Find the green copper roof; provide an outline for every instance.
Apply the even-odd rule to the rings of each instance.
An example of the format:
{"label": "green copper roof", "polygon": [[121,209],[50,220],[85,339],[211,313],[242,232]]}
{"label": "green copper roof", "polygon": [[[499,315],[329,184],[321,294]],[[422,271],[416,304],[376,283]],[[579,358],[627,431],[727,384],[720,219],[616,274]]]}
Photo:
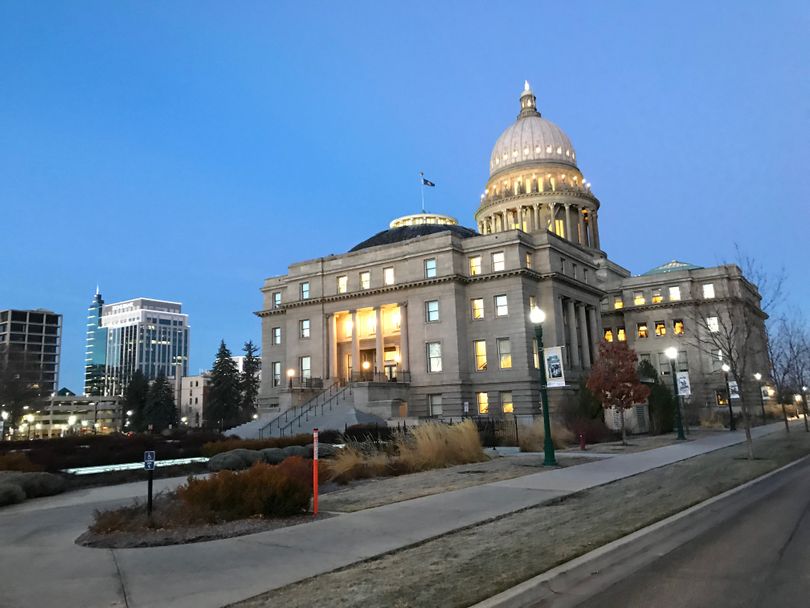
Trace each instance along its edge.
{"label": "green copper roof", "polygon": [[704,268],[690,263],[674,260],[656,267],[642,274],[641,276],[645,276],[688,270],[694,270]]}

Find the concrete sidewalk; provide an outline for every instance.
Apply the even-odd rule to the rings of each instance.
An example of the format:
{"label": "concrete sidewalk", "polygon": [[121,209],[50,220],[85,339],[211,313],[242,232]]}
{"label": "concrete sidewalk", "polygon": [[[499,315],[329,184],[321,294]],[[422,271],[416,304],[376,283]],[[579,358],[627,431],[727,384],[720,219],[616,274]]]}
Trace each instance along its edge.
{"label": "concrete sidewalk", "polygon": [[[472,525],[562,496],[743,442],[744,432],[718,434],[643,452],[620,455],[575,466],[411,500],[339,516],[309,524],[223,540],[187,545],[134,549],[106,550],[78,547],[72,542],[88,525],[94,506],[74,501],[26,510],[22,504],[11,512],[0,512],[0,537],[4,548],[0,556],[0,568],[14,584],[0,587],[0,606],[162,606],[217,607]],[[783,430],[782,422],[754,429],[755,438]]]}

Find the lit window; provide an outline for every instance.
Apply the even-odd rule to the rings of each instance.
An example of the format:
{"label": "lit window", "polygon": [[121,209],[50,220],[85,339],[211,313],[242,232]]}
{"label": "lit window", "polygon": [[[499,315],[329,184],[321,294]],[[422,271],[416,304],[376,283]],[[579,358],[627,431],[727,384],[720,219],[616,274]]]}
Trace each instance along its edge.
{"label": "lit window", "polygon": [[495,298],[495,311],[497,317],[504,316],[508,316],[508,312],[507,295],[496,295]]}
{"label": "lit window", "polygon": [[528,310],[530,311],[537,307],[537,300],[535,296],[529,296],[529,305]]}
{"label": "lit window", "polygon": [[533,364],[535,369],[540,369],[540,363],[538,347],[537,339],[533,337],[532,342]]}
{"label": "lit window", "polygon": [[673,287],[669,287],[669,301],[680,301],[681,297],[680,286],[675,286]]}
{"label": "lit window", "polygon": [[706,318],[706,324],[708,329],[711,333],[715,333],[719,332],[719,321],[718,317],[715,316]]}
{"label": "lit window", "polygon": [[655,324],[655,335],[660,337],[661,336],[665,336],[666,334],[666,326],[664,321],[656,321]]}
{"label": "lit window", "polygon": [[384,282],[385,285],[393,285],[395,282],[394,268],[392,267],[383,268]]}
{"label": "lit window", "polygon": [[471,306],[472,316],[473,320],[479,320],[484,319],[484,300],[481,298],[471,299]]}
{"label": "lit window", "polygon": [[635,291],[633,297],[633,301],[636,306],[644,305],[646,302],[644,295],[642,291]]}
{"label": "lit window", "polygon": [[360,288],[365,290],[370,288],[370,271],[365,271],[360,273],[359,278],[360,276]]}
{"label": "lit window", "polygon": [[469,267],[470,275],[473,276],[480,275],[482,271],[482,261],[481,256],[474,256],[469,259]]}
{"label": "lit window", "polygon": [[344,275],[345,276],[337,276],[337,293],[341,294],[347,292],[348,282],[348,277]]}
{"label": "lit window", "polygon": [[310,338],[310,319],[299,320],[299,334],[301,338]]}
{"label": "lit window", "polygon": [[637,337],[641,339],[648,337],[648,328],[646,323],[637,323]]}
{"label": "lit window", "polygon": [[531,253],[527,253],[525,254],[525,258],[526,268],[528,269],[532,269],[532,257]]}
{"label": "lit window", "polygon": [[430,342],[426,344],[427,360],[427,368],[428,372],[442,372],[442,362],[441,343],[437,342]]}
{"label": "lit window", "polygon": [[499,367],[502,369],[511,369],[512,366],[510,338],[499,338],[497,341],[497,346],[499,361]]}
{"label": "lit window", "polygon": [[281,344],[281,328],[279,327],[276,327],[272,328],[272,343],[273,345],[277,345]]}
{"label": "lit window", "polygon": [[663,302],[663,297],[661,289],[655,289],[652,291],[651,302],[654,304],[658,304]]}
{"label": "lit window", "polygon": [[488,393],[484,392],[476,393],[476,397],[478,409],[478,413],[481,415],[485,415],[489,413]]}
{"label": "lit window", "polygon": [[272,295],[272,304],[273,308],[281,307],[280,306],[282,301],[281,298],[281,292],[274,292]]}
{"label": "lit window", "polygon": [[623,307],[623,300],[621,296],[614,296],[613,303],[613,308],[616,309],[622,309]]}
{"label": "lit window", "polygon": [[438,300],[432,300],[430,301],[426,301],[425,306],[426,322],[435,322],[439,321],[439,304]]}
{"label": "lit window", "polygon": [[614,338],[612,329],[606,329],[604,332],[604,340],[607,342],[613,342]]}
{"label": "lit window", "polygon": [[299,377],[303,380],[311,380],[311,356],[303,356],[299,358]]}
{"label": "lit window", "polygon": [[715,292],[713,283],[703,284],[703,299],[711,299],[715,298]]}
{"label": "lit window", "polygon": [[304,282],[300,284],[300,295],[301,299],[309,299],[310,295],[310,282]]}
{"label": "lit window", "polygon": [[500,392],[500,398],[502,409],[502,413],[513,413],[514,411],[512,392],[508,390],[508,392]]}
{"label": "lit window", "polygon": [[[560,219],[555,219],[554,224],[554,233],[561,237],[565,239],[565,231],[564,220]],[[552,183],[553,186],[553,180]]]}
{"label": "lit window", "polygon": [[442,405],[442,394],[429,394],[428,397],[429,415],[433,417],[441,416],[443,412]]}
{"label": "lit window", "polygon": [[492,268],[493,272],[497,272],[505,270],[505,257],[503,252],[492,253]]}
{"label": "lit window", "polygon": [[483,340],[477,340],[473,342],[473,349],[475,361],[475,371],[487,371],[487,365],[486,342]]}
{"label": "lit window", "polygon": [[271,363],[272,371],[272,386],[276,387],[280,386],[281,382],[281,362],[276,361]]}
{"label": "lit window", "polygon": [[618,327],[617,330],[617,341],[620,342],[625,342],[626,340],[626,332],[624,327]]}
{"label": "lit window", "polygon": [[679,319],[675,319],[673,322],[673,331],[674,335],[684,335],[684,324],[683,320]]}
{"label": "lit window", "polygon": [[433,278],[437,276],[437,264],[435,258],[431,258],[424,261],[425,275],[426,278]]}

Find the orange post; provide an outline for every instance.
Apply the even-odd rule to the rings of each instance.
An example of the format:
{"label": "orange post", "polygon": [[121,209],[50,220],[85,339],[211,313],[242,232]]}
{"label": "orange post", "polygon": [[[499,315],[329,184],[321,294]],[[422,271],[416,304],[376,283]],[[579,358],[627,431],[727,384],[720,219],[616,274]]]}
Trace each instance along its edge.
{"label": "orange post", "polygon": [[318,510],[318,430],[316,427],[313,431],[313,516],[317,516]]}

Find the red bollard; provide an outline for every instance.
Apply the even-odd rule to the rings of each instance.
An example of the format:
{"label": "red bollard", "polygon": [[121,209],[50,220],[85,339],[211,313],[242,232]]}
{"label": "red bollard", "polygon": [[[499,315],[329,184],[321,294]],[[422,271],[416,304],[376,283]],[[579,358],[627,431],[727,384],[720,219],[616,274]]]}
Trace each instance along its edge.
{"label": "red bollard", "polygon": [[586,446],[585,437],[583,433],[579,433],[579,440],[580,450],[584,451],[585,449],[586,451]]}
{"label": "red bollard", "polygon": [[317,516],[318,512],[318,494],[319,490],[318,467],[319,460],[318,453],[319,433],[316,427],[313,431],[313,470],[312,468],[313,476],[313,516]]}

